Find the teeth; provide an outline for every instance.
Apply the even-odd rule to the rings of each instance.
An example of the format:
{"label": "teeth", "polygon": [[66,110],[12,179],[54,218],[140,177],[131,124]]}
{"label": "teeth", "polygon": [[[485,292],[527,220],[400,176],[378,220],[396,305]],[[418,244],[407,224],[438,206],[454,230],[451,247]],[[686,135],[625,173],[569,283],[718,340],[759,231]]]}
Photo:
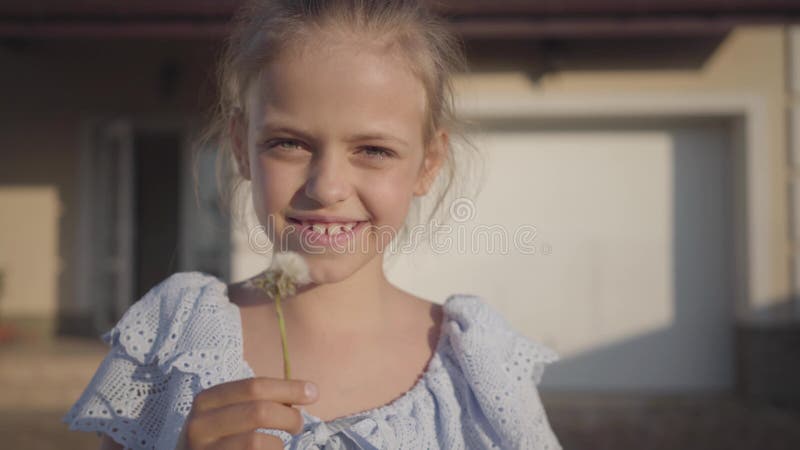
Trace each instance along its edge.
{"label": "teeth", "polygon": [[341,224],[330,224],[328,228],[328,234],[332,236],[337,235],[343,232]]}
{"label": "teeth", "polygon": [[350,231],[356,226],[358,222],[340,223],[322,223],[302,222],[302,226],[310,226],[313,231],[320,234],[327,234],[332,236],[339,234],[343,232]]}
{"label": "teeth", "polygon": [[320,234],[325,234],[326,227],[324,225],[320,224],[312,224],[311,226],[314,231]]}

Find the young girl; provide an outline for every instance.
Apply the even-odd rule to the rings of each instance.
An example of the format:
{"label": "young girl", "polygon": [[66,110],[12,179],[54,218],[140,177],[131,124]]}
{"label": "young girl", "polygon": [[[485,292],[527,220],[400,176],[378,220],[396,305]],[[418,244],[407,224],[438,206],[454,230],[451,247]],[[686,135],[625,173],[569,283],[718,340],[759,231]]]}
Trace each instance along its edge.
{"label": "young girl", "polygon": [[[454,37],[415,0],[265,0],[251,3],[239,13],[221,65],[221,99],[210,135],[218,135],[223,152],[231,152],[240,176],[251,185],[254,210],[276,251],[294,250],[306,261],[312,281],[282,303],[294,377],[283,380],[282,354],[274,301],[247,282],[227,285],[215,277],[197,272],[174,273],[133,305],[104,338],[112,348],[85,391],[64,419],[75,430],[95,431],[103,436],[102,448],[165,449],[323,448],[398,449],[560,449],[548,422],[536,389],[545,364],[557,359],[553,351],[514,331],[498,312],[477,295],[453,294],[441,306],[393,286],[384,275],[382,256],[421,198],[432,195],[437,209],[458,181],[459,154],[450,137],[456,133],[450,79],[463,57]],[[348,244],[345,252],[333,244]]]}

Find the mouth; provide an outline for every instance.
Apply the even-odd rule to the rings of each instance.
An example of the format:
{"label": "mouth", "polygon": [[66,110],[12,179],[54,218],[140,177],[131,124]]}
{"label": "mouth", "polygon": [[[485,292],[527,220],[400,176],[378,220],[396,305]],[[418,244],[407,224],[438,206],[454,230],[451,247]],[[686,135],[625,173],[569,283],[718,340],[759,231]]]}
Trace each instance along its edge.
{"label": "mouth", "polygon": [[305,227],[306,226],[311,226],[317,232],[322,234],[335,235],[342,231],[348,231],[365,222],[367,220],[345,219],[346,218],[303,219],[287,216],[288,222]]}
{"label": "mouth", "polygon": [[294,225],[299,230],[300,236],[304,243],[315,245],[330,246],[339,246],[345,244],[356,236],[369,222],[365,220],[359,221],[336,221],[302,220],[291,217],[287,217],[289,223]]}

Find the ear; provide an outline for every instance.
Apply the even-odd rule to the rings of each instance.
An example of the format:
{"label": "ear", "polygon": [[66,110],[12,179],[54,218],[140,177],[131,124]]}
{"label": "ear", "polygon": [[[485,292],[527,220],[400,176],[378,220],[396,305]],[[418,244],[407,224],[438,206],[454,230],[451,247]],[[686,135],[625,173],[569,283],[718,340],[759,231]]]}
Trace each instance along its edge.
{"label": "ear", "polygon": [[449,136],[446,130],[440,129],[434,135],[430,141],[420,169],[419,175],[414,190],[414,195],[421,196],[426,194],[435,180],[437,175],[445,160],[449,146]]}
{"label": "ear", "polygon": [[230,120],[228,126],[229,135],[231,140],[233,155],[236,161],[237,167],[241,176],[245,179],[249,181],[251,178],[249,163],[249,157],[247,147],[247,128],[243,111],[237,108]]}

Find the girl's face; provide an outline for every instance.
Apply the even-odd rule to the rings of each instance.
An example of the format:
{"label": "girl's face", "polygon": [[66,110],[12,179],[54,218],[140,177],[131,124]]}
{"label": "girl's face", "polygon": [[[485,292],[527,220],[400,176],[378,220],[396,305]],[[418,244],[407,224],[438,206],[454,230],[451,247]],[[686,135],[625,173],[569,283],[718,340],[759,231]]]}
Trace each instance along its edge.
{"label": "girl's face", "polygon": [[244,117],[231,122],[235,156],[242,175],[252,182],[254,208],[276,250],[292,250],[305,255],[314,283],[327,283],[345,279],[379,255],[404,223],[413,196],[426,193],[441,164],[448,135],[438,130],[429,142],[424,142],[424,125],[426,121],[426,94],[422,84],[398,58],[346,44],[289,49],[247,87]]}

